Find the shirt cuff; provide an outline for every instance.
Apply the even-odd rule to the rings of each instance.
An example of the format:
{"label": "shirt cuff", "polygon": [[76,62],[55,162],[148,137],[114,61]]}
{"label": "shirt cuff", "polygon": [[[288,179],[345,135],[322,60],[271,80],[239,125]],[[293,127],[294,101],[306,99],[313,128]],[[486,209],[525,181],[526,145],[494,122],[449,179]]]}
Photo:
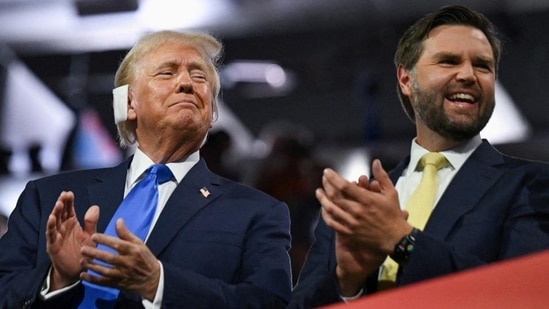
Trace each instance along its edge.
{"label": "shirt cuff", "polygon": [[40,296],[43,300],[47,300],[66,291],[71,289],[77,285],[81,281],[79,280],[77,281],[73,284],[58,290],[52,292],[48,291],[50,290],[50,286],[51,274],[52,269],[50,266],[50,269],[46,278],[42,286],[42,288],[40,292]]}
{"label": "shirt cuff", "polygon": [[350,302],[355,300],[359,298],[363,295],[364,291],[364,288],[361,288],[359,292],[355,295],[354,296],[346,297],[340,295],[340,297],[345,303]]}
{"label": "shirt cuff", "polygon": [[142,303],[145,308],[146,309],[160,309],[161,307],[164,289],[164,274],[163,267],[162,263],[158,260],[158,262],[160,266],[160,272],[159,283],[156,292],[154,300],[152,302],[148,300],[144,299],[142,299]]}

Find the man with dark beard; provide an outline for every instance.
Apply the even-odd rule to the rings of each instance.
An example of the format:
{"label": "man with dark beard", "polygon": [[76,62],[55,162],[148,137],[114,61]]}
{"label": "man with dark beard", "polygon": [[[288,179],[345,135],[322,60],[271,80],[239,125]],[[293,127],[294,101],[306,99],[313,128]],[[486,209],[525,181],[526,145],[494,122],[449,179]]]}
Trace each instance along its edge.
{"label": "man with dark beard", "polygon": [[[340,301],[349,301],[384,289],[406,285],[535,252],[549,248],[549,165],[506,156],[495,149],[478,134],[489,120],[495,105],[494,87],[502,48],[493,24],[481,14],[461,6],[448,6],[422,18],[405,32],[398,45],[395,58],[399,94],[403,107],[416,126],[416,136],[412,142],[410,155],[388,174],[377,159],[373,161],[371,180],[362,175],[357,182],[347,181],[330,168],[324,171],[321,188],[315,193],[322,206],[322,215],[315,232],[315,239],[293,294],[291,308],[310,308]],[[437,165],[432,174],[436,176],[430,201],[424,200],[429,194],[424,191],[419,194],[421,201],[413,193],[427,177],[429,164]],[[424,154],[437,157],[438,163],[425,163]]]}

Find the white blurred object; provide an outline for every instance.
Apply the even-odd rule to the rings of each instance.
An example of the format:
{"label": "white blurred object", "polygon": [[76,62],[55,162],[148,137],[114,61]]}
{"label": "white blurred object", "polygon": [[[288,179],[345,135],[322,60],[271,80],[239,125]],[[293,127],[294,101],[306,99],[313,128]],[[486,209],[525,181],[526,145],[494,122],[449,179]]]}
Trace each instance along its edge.
{"label": "white blurred object", "polygon": [[41,175],[29,175],[25,177],[12,177],[10,176],[0,177],[0,215],[9,216],[15,207],[18,198],[25,186],[28,181],[41,176]]}
{"label": "white blurred object", "polygon": [[0,145],[13,152],[7,166],[14,175],[24,175],[31,172],[31,164],[27,149],[34,146],[40,146],[39,159],[40,163],[45,172],[55,172],[59,171],[66,141],[71,130],[75,124],[75,116],[63,102],[48,88],[23,64],[15,59],[6,65],[7,73],[5,91],[0,122]]}
{"label": "white blurred object", "polygon": [[238,118],[228,106],[220,99],[218,99],[217,108],[218,106],[218,119],[213,124],[212,131],[219,130],[225,130],[231,137],[233,145],[232,151],[236,157],[246,157],[251,155],[253,144],[255,139],[253,135],[249,130]]}
{"label": "white blurred object", "polygon": [[529,136],[531,129],[529,124],[525,118],[516,107],[514,101],[501,84],[497,80],[496,82],[495,93],[496,105],[492,116],[485,128],[481,132],[481,137],[488,139],[491,143],[496,144],[517,142],[525,140]]}

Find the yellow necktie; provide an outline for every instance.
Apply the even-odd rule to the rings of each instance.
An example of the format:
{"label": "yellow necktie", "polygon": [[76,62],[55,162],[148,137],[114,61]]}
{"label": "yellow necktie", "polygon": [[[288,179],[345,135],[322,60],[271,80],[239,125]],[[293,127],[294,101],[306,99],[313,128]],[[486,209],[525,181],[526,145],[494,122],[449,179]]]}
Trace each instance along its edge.
{"label": "yellow necktie", "polygon": [[[445,156],[436,152],[431,152],[422,156],[419,163],[419,167],[423,167],[422,179],[418,187],[408,201],[406,208],[409,213],[408,222],[417,229],[423,230],[432,210],[435,201],[437,186],[438,170],[445,166],[447,163]],[[393,287],[396,280],[398,269],[398,264],[389,257],[387,257],[383,265],[383,270],[380,277],[379,290],[387,289]]]}

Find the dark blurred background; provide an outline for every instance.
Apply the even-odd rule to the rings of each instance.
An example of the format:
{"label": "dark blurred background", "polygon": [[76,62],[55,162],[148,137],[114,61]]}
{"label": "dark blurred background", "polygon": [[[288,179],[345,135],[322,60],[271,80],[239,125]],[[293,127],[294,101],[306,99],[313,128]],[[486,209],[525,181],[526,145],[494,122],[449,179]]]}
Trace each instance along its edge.
{"label": "dark blurred background", "polygon": [[504,50],[498,79],[496,115],[482,134],[504,152],[533,159],[549,161],[549,99],[543,94],[549,81],[549,0],[422,1],[388,0],[119,0],[0,0],[0,231],[25,183],[31,179],[66,170],[115,165],[132,152],[118,149],[111,104],[114,73],[125,52],[139,36],[150,31],[165,29],[205,30],[220,38],[225,44],[222,72],[221,114],[202,153],[213,171],[262,189],[289,204],[292,220],[294,272],[298,272],[310,241],[310,233],[318,214],[318,204],[314,198],[314,190],[319,184],[322,168],[332,166],[351,179],[368,172],[371,158],[381,158],[386,168],[392,168],[408,150],[415,129],[402,111],[395,90],[395,72],[392,60],[397,41],[404,30],[421,15],[450,3],[463,4],[482,12],[492,19],[504,37]]}

